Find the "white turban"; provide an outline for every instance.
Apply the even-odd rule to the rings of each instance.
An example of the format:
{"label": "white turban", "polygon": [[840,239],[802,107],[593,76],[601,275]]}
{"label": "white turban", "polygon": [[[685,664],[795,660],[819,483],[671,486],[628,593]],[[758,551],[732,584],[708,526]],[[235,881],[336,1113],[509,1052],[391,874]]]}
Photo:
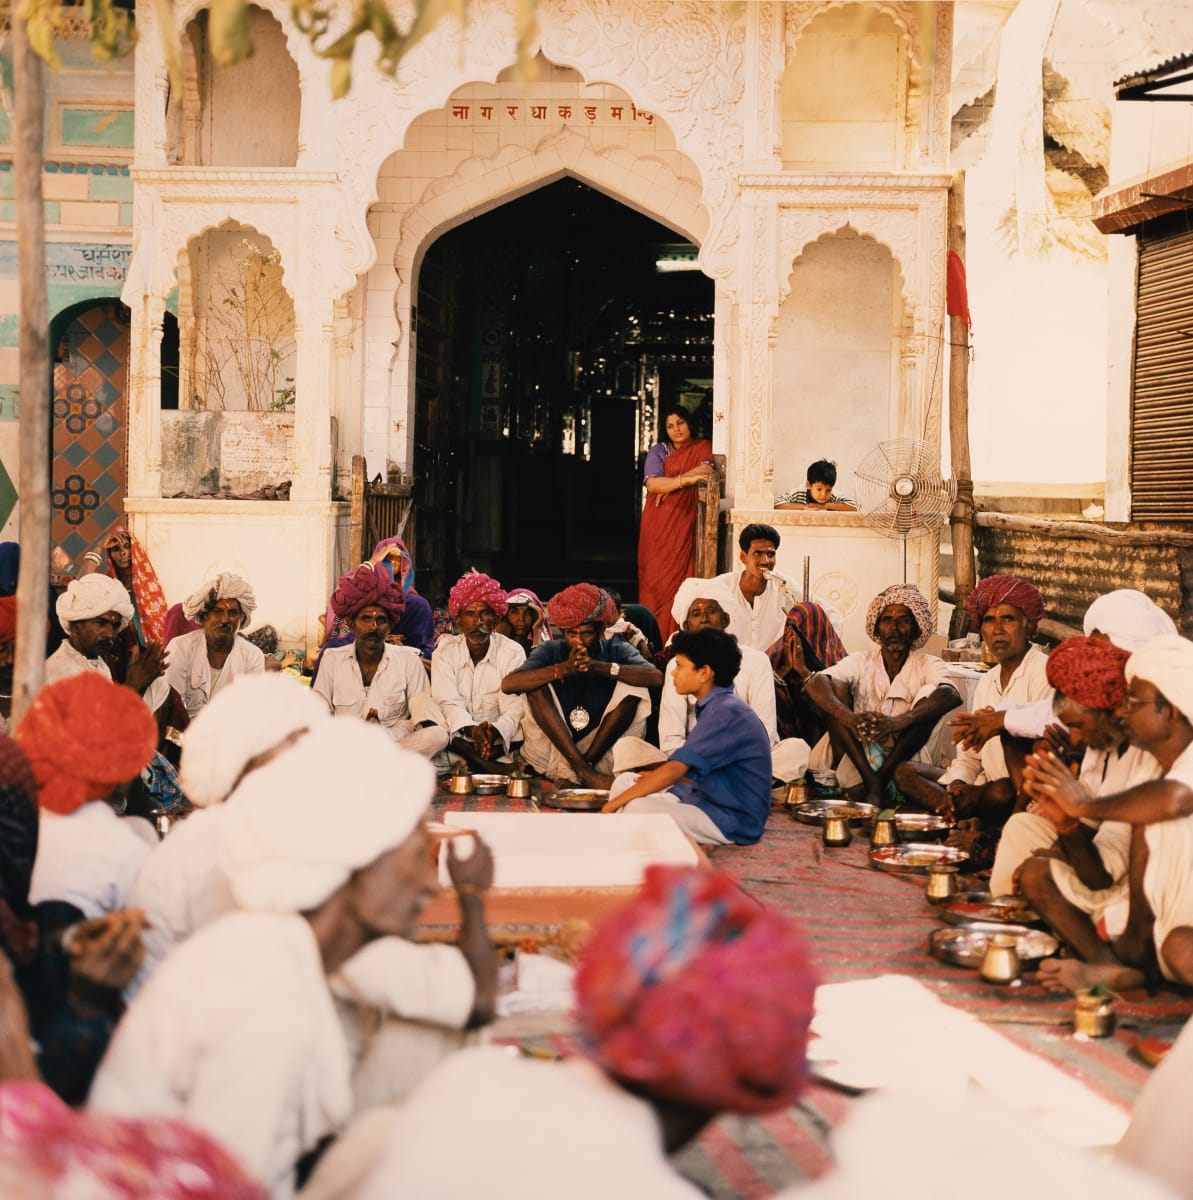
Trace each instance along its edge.
{"label": "white turban", "polygon": [[1087,636],[1097,631],[1103,634],[1121,649],[1134,652],[1153,639],[1164,636],[1176,636],[1177,629],[1171,617],[1142,592],[1134,589],[1119,589],[1098,597],[1087,609],[1082,626]]}
{"label": "white turban", "polygon": [[1125,675],[1128,682],[1135,678],[1140,678],[1152,684],[1188,720],[1193,721],[1193,642],[1179,636],[1172,635],[1154,638],[1132,654],[1125,665]]}
{"label": "white turban", "polygon": [[234,788],[250,762],[282,744],[290,735],[331,719],[326,704],[305,685],[284,672],[241,675],[217,693],[186,729],[179,778],[184,793],[193,805],[204,808],[222,802]]}
{"label": "white turban", "polygon": [[436,775],[428,759],[397,747],[380,726],[344,717],[321,722],[274,760],[247,775],[229,798],[222,817],[220,860],[239,908],[274,913],[301,913],[318,907],[358,870],[407,840],[426,814],[435,789]]}
{"label": "white turban", "polygon": [[56,601],[56,612],[63,629],[68,632],[72,622],[97,618],[114,610],[122,619],[122,627],[132,620],[134,613],[133,605],[127,590],[119,581],[105,574],[94,572],[70,583],[65,591]]}
{"label": "white turban", "polygon": [[247,627],[252,613],[256,607],[256,599],[251,585],[244,578],[229,572],[222,572],[208,580],[195,592],[183,602],[183,613],[188,621],[201,621],[200,614],[209,611],[212,603],[211,596],[214,591],[214,601],[229,599],[238,601],[244,613],[243,627]]}
{"label": "white turban", "polygon": [[691,604],[697,599],[715,599],[729,613],[731,600],[725,587],[711,578],[689,577],[682,582],[676,592],[672,607],[672,617],[678,627],[683,628]]}

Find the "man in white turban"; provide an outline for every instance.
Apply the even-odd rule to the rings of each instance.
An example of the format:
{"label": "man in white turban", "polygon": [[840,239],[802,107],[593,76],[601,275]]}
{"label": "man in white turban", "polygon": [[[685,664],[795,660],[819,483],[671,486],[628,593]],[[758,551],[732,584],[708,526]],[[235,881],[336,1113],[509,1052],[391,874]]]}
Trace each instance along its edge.
{"label": "man in white turban", "polygon": [[1164,771],[1164,777],[1111,796],[1092,798],[1051,752],[1031,756],[1025,777],[1032,793],[1070,818],[1121,821],[1136,827],[1131,846],[1129,873],[1132,901],[1125,932],[1097,961],[1051,960],[1040,969],[1046,985],[1077,990],[1103,983],[1120,991],[1143,985],[1156,965],[1164,978],[1193,986],[1193,643],[1177,635],[1152,639],[1126,661],[1127,692],[1120,706],[1133,744],[1151,752]]}
{"label": "man in white turban", "polygon": [[[351,1116],[353,1054],[334,1004],[330,978],[352,961],[379,949],[393,967],[390,942],[407,937],[438,883],[424,814],[436,784],[429,762],[394,746],[385,733],[362,722],[323,721],[244,777],[226,804],[220,838],[220,862],[237,908],[197,931],[168,957],[131,1005],[102,1064],[89,1100],[95,1109],[132,1115],[173,1115],[212,1133],[267,1184],[276,1198],[293,1195],[295,1162]],[[495,1001],[495,969],[483,918],[483,894],[492,881],[492,855],[478,842],[470,858],[448,849],[448,868],[466,918],[460,947],[409,947],[411,954],[432,950],[461,959],[474,984],[454,997],[464,1010],[460,1024],[488,1019]]]}
{"label": "man in white turban", "polygon": [[247,626],[257,603],[251,586],[244,578],[229,572],[222,572],[205,583],[183,603],[183,611],[187,620],[201,622],[202,628],[171,640],[167,653],[166,680],[181,698],[192,720],[221,688],[225,687],[236,677],[265,671],[264,656],[258,648],[236,634]]}

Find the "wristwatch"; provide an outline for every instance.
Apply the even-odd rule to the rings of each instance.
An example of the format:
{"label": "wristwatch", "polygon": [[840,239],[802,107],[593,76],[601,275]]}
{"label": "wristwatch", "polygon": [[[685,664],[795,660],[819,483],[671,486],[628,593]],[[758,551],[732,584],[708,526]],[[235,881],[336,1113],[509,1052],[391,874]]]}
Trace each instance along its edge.
{"label": "wristwatch", "polygon": [[609,673],[611,677],[616,678],[620,675],[620,664],[616,662],[612,662],[609,666]]}

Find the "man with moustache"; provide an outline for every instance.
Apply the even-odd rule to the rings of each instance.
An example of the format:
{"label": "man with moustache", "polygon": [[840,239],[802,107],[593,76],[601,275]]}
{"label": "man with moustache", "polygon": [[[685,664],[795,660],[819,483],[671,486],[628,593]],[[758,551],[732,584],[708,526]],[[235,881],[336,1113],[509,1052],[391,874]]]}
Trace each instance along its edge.
{"label": "man with moustache", "polygon": [[502,678],[522,667],[526,656],[521,644],[494,631],[497,621],[507,613],[507,595],[496,580],[473,569],[458,580],[449,593],[448,608],[459,633],[441,638],[431,659],[431,695],[442,713],[450,739],[449,752],[468,762],[475,769],[488,772],[509,771],[508,751],[518,736],[525,706],[522,695],[505,695],[501,690]]}
{"label": "man with moustache", "polygon": [[714,578],[727,596],[730,627],[740,646],[767,652],[783,637],[787,614],[795,601],[795,596],[786,586],[770,576],[775,566],[780,537],[776,529],[766,524],[755,523],[746,526],[739,535],[740,567]]}
{"label": "man with moustache", "polygon": [[444,750],[448,743],[448,732],[437,724],[426,672],[418,648],[391,644],[386,640],[405,608],[405,592],[383,565],[364,564],[340,578],[330,603],[335,617],[348,621],[354,641],[325,651],[312,690],[324,699],[334,716],[353,716],[382,726],[397,744],[430,758]]}

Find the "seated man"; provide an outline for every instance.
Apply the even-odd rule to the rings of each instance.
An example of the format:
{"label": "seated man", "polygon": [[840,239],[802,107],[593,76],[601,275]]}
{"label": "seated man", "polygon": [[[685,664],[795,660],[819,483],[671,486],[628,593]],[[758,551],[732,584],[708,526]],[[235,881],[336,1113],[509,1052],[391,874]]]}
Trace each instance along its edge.
{"label": "seated man", "polygon": [[783,636],[787,613],[795,602],[795,597],[785,584],[771,577],[781,539],[777,531],[769,525],[751,523],[743,529],[739,537],[741,567],[714,578],[727,596],[731,630],[740,645],[766,652]]}
{"label": "seated man", "polygon": [[518,643],[493,631],[496,623],[507,611],[506,594],[492,577],[473,570],[463,576],[450,590],[448,608],[459,634],[442,636],[431,659],[431,694],[441,711],[451,739],[449,750],[482,772],[509,771],[508,751],[519,734],[524,708],[523,697],[506,695],[501,689],[502,679],[525,663],[525,653]]}
{"label": "seated man", "polygon": [[753,711],[732,690],[741,662],[741,651],[732,635],[708,627],[696,632],[678,632],[671,641],[675,651],[673,683],[680,696],[694,695],[696,702],[696,726],[684,743],[673,752],[667,762],[640,775],[629,773],[617,777],[603,812],[667,812],[692,839],[707,844],[753,844],[760,839],[770,810],[772,769],[770,748],[765,729]]}
{"label": "seated man", "polygon": [[265,671],[262,651],[236,633],[247,625],[256,605],[253,589],[245,579],[228,572],[222,572],[202,586],[183,603],[183,614],[187,620],[200,622],[202,628],[174,638],[167,648],[166,681],[180,696],[190,718],[194,718],[218,690],[240,675]]}
{"label": "seated man", "polygon": [[1024,782],[1039,805],[1056,804],[1058,824],[1065,818],[1123,821],[1138,828],[1133,831],[1128,873],[1130,906],[1126,929],[1113,945],[1103,945],[1089,962],[1076,959],[1050,960],[1041,965],[1041,976],[1047,986],[1078,991],[1101,983],[1118,991],[1139,987],[1155,976],[1155,966],[1166,979],[1193,986],[1193,643],[1176,635],[1156,638],[1131,656],[1124,667],[1128,688],[1121,705],[1133,744],[1151,752],[1166,775],[1113,796],[1091,797],[1054,754],[1045,750],[1028,758]]}
{"label": "seated man", "polygon": [[564,589],[547,603],[548,618],[564,635],[532,650],[522,667],[504,677],[501,690],[508,695],[525,695],[526,711],[523,721],[524,758],[536,771],[551,778],[604,788],[611,782],[612,748],[620,736],[642,736],[651,705],[646,688],[661,686],[662,674],[622,639],[605,640],[602,631],[617,616],[607,593],[587,582]]}
{"label": "seated man", "polygon": [[865,801],[886,808],[896,766],[918,755],[923,759],[933,751],[929,741],[941,717],[961,703],[961,697],[947,679],[946,666],[939,658],[918,651],[933,631],[928,601],[913,584],[891,585],[870,602],[865,625],[878,649],[851,655],[809,679],[804,694],[826,714],[834,763],[853,765]]}
{"label": "seated man", "polygon": [[834,494],[833,489],[837,480],[836,463],[822,458],[813,463],[806,469],[806,489],[780,495],[776,499],[774,507],[778,509],[809,509],[827,511],[857,511],[856,504],[849,498]]}
{"label": "seated man", "polygon": [[383,565],[366,564],[341,577],[330,601],[337,620],[347,621],[354,638],[351,643],[325,650],[312,690],[324,699],[334,716],[352,716],[381,725],[397,744],[430,758],[447,747],[448,732],[437,724],[430,700],[430,687],[418,648],[390,643],[386,640],[405,607],[406,596],[400,584]]}
{"label": "seated man", "polygon": [[922,763],[904,762],[895,769],[895,785],[909,801],[923,808],[957,817],[974,817],[1001,826],[1017,797],[1018,772],[1009,769],[1001,735],[1005,713],[997,707],[1007,703],[1029,703],[1052,696],[1046,672],[1047,656],[1029,642],[1043,613],[1043,600],[1036,587],[1014,576],[997,575],[981,580],[969,597],[968,609],[997,665],[983,676],[974,693],[973,712],[956,715],[949,721],[960,749],[947,769]]}
{"label": "seated man", "polygon": [[[1097,933],[1097,923],[1105,918],[1108,931],[1116,936],[1123,931],[1118,915],[1125,915],[1132,827],[1120,821],[1103,821],[1099,827],[1067,818],[1058,826],[1041,814],[1053,810],[1047,802],[1011,817],[999,842],[990,887],[1022,893],[1080,960],[1099,961],[1105,948]],[[1130,655],[1103,638],[1072,637],[1059,645],[1047,659],[1048,680],[1056,687],[1055,715],[1068,727],[1069,742],[1085,746],[1078,779],[1090,796],[1113,796],[1161,775],[1160,765],[1148,751],[1130,745],[1128,731],[1118,711],[1127,690],[1124,669]]]}

